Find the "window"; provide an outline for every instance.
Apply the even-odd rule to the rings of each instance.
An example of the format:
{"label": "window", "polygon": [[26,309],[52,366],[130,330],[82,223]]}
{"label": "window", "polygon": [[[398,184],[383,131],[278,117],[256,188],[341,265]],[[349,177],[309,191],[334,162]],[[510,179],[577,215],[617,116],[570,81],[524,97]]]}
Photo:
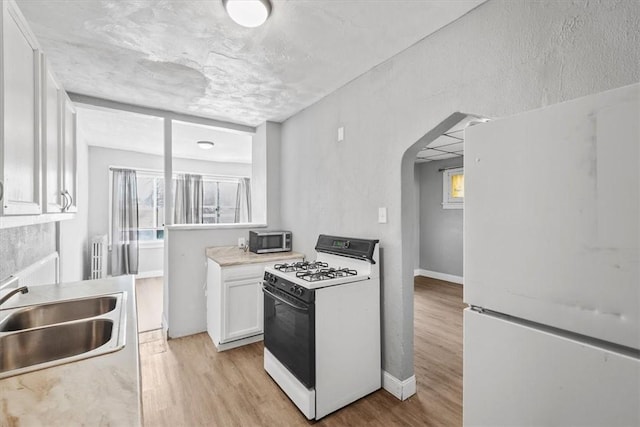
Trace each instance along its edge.
{"label": "window", "polygon": [[137,172],[138,215],[139,233],[139,240],[144,241],[163,240],[164,228],[164,180],[159,174],[144,172]]}
{"label": "window", "polygon": [[[139,240],[150,242],[163,240],[165,220],[164,213],[165,200],[164,193],[164,178],[162,172],[148,171],[137,171],[137,179]],[[203,175],[203,224],[212,224],[234,223],[236,219],[237,202],[239,182],[239,178],[232,178]],[[176,174],[174,178],[174,192],[175,190]]]}
{"label": "window", "polygon": [[229,181],[223,181],[210,177],[203,177],[204,194],[203,209],[203,223],[208,224],[234,223],[236,216],[236,201],[238,189],[238,184],[237,180]]}
{"label": "window", "polygon": [[443,171],[443,209],[463,209],[464,193],[464,175],[463,168],[453,168]]}

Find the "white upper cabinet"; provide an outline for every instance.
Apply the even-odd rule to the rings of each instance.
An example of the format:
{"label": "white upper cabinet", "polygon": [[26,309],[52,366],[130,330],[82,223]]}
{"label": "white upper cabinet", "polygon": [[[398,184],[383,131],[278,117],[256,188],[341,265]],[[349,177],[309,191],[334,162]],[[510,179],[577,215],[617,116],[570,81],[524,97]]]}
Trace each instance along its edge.
{"label": "white upper cabinet", "polygon": [[2,30],[0,34],[0,46],[2,62],[0,83],[1,87],[0,96],[0,136],[0,214],[5,215],[18,215],[39,214],[43,211],[41,207],[40,126],[40,52],[36,39],[28,28],[22,15],[13,1],[2,1]]}
{"label": "white upper cabinet", "polygon": [[65,212],[77,212],[77,149],[76,126],[76,120],[77,114],[73,104],[66,93],[62,93],[63,132],[63,196],[65,200],[63,207]]}
{"label": "white upper cabinet", "polygon": [[61,213],[65,204],[63,189],[63,178],[62,174],[63,158],[62,133],[63,129],[62,98],[62,90],[46,60],[42,59],[43,68],[42,91],[43,95],[42,116],[43,176],[43,193],[44,197],[43,206],[47,213]]}
{"label": "white upper cabinet", "polygon": [[17,226],[65,219],[71,217],[63,214],[77,211],[77,171],[76,112],[73,104],[62,87],[14,0],[3,0],[0,12],[0,108],[0,228]]}

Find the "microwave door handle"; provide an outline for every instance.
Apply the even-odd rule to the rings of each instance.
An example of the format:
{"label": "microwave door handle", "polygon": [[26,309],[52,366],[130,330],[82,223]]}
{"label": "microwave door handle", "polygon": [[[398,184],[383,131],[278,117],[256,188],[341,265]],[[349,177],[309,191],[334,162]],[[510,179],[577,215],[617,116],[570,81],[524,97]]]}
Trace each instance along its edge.
{"label": "microwave door handle", "polygon": [[267,288],[263,287],[263,292],[267,294],[277,300],[297,310],[306,312],[308,311],[308,307],[300,306],[294,304],[281,298],[268,290]]}

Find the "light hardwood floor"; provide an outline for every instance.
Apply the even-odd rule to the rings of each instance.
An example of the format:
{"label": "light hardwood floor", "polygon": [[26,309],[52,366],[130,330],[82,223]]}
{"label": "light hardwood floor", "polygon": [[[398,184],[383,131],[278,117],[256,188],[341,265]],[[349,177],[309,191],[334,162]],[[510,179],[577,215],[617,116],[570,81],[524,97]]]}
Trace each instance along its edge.
{"label": "light hardwood floor", "polygon": [[218,353],[206,333],[164,342],[160,331],[140,333],[140,341],[144,422],[146,426],[335,426],[460,426],[462,420],[462,286],[420,277],[415,281],[415,371],[418,383],[417,394],[403,403],[382,389],[316,422],[308,422],[262,368],[262,342]]}

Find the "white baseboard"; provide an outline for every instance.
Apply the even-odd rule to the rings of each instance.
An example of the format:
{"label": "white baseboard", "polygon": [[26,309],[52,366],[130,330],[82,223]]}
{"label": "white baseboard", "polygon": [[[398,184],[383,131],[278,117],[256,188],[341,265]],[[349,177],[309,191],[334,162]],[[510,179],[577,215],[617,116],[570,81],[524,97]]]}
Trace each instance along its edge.
{"label": "white baseboard", "polygon": [[463,276],[457,276],[449,274],[431,271],[423,269],[414,269],[414,276],[423,276],[433,278],[450,282],[463,285]]}
{"label": "white baseboard", "polygon": [[393,395],[398,399],[403,401],[407,399],[416,393],[416,379],[414,375],[407,379],[403,381],[396,378],[387,372],[383,370],[383,378],[382,385],[384,389]]}
{"label": "white baseboard", "polygon": [[141,272],[134,277],[137,279],[149,278],[154,277],[160,277],[164,275],[164,271],[162,270],[157,270],[155,271],[151,271]]}

